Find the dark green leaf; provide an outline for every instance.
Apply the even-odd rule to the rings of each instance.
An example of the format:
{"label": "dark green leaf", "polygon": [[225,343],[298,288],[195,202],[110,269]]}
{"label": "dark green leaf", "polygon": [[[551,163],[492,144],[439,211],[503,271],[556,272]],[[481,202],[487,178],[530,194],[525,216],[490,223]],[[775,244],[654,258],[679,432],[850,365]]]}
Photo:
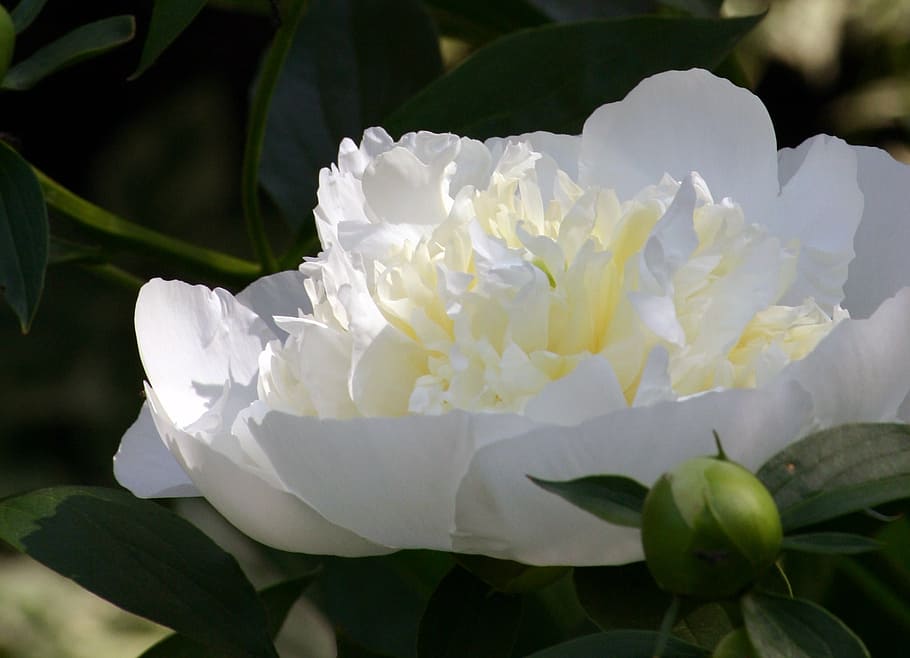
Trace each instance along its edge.
{"label": "dark green leaf", "polygon": [[910,425],[884,423],[862,423],[844,425],[815,433],[791,445],[770,459],[757,474],[772,494],[781,512],[781,518],[785,531],[799,528],[887,502],[910,497]]}
{"label": "dark green leaf", "polygon": [[571,570],[547,587],[524,594],[521,623],[513,653],[515,657],[524,656],[561,642],[569,638],[597,631],[578,601]]}
{"label": "dark green leaf", "polygon": [[522,601],[519,596],[506,594],[495,591],[489,585],[457,565],[442,581],[430,599],[420,625],[417,654],[419,658],[509,658],[516,639],[522,612]]}
{"label": "dark green leaf", "polygon": [[424,551],[404,551],[389,556],[357,559],[328,558],[323,561],[323,572],[316,587],[321,595],[321,607],[350,645],[360,647],[372,653],[400,658],[413,658],[416,654],[415,639],[417,635],[421,616],[434,589],[452,565],[451,557],[446,554]]}
{"label": "dark green leaf", "polygon": [[481,555],[455,555],[456,561],[464,568],[500,592],[511,593],[522,593],[536,590],[551,584],[562,576],[567,574],[569,567],[539,567],[506,560],[501,560]]}
{"label": "dark green leaf", "polygon": [[151,66],[163,52],[190,24],[206,3],[206,0],[155,0],[149,29],[137,69],[129,78],[135,79]]}
{"label": "dark green leaf", "polygon": [[259,175],[263,186],[289,223],[295,228],[312,227],[312,210],[315,205],[319,169],[336,160],[340,141],[346,136],[359,141],[364,128],[379,124],[384,116],[439,74],[441,63],[438,40],[430,20],[418,0],[314,0],[301,22],[271,101]]}
{"label": "dark green leaf", "polygon": [[790,658],[869,658],[869,653],[859,638],[838,619],[816,604],[803,600],[754,592],[742,597],[741,606],[749,638],[760,656],[767,658],[786,656]]}
{"label": "dark green leaf", "polygon": [[660,4],[664,6],[682,11],[692,16],[711,17],[715,17],[719,16],[721,7],[723,0],[660,0]]}
{"label": "dark green leaf", "polygon": [[56,487],[0,500],[0,537],[15,548],[124,609],[171,628],[184,635],[220,651],[221,656],[277,657],[269,636],[266,617],[262,605],[234,559],[194,526],[159,505],[116,490],[91,487]]}
{"label": "dark green leaf", "polygon": [[637,528],[641,526],[641,511],[649,488],[628,477],[616,475],[606,475],[592,476],[561,482],[542,480],[529,475],[529,479],[542,488],[561,497],[580,508],[610,523]]}
{"label": "dark green leaf", "polygon": [[[306,576],[275,584],[259,592],[259,596],[266,611],[270,636],[274,639],[280,630],[292,606],[319,572],[314,572]],[[143,653],[139,658],[218,658],[218,652],[183,635],[175,634],[165,638]]]}
{"label": "dark green leaf", "polygon": [[494,3],[484,0],[427,0],[426,4],[432,8],[443,33],[464,37],[470,37],[478,35],[487,39],[519,29],[538,26],[549,22],[549,17],[525,0],[499,0]]}
{"label": "dark green leaf", "polygon": [[644,562],[640,562],[620,566],[576,568],[573,575],[578,599],[592,621],[604,630],[623,628],[657,628],[671,600],[671,595],[658,589]]}
{"label": "dark green leaf", "polygon": [[602,103],[621,99],[644,77],[668,69],[715,66],[757,22],[759,18],[717,19],[643,17],[552,25],[513,33],[486,46],[444,77],[431,84],[391,115],[384,125],[395,135],[418,129],[455,133],[481,138],[540,130],[565,133],[580,133],[583,121]]}
{"label": "dark green leaf", "polygon": [[781,511],[781,520],[785,531],[801,528],[880,504],[910,497],[910,474],[831,489]]}
{"label": "dark green leaf", "polygon": [[781,549],[808,553],[827,554],[840,554],[845,555],[869,552],[879,550],[884,546],[881,542],[862,535],[838,532],[821,532],[793,535],[784,537]]}
{"label": "dark green leaf", "polygon": [[713,648],[734,628],[734,623],[731,617],[730,607],[724,604],[712,602],[695,608],[683,614],[673,629],[674,635],[699,646]]}
{"label": "dark green leaf", "polygon": [[40,49],[25,60],[10,68],[2,82],[2,89],[19,90],[29,89],[44,78],[63,68],[102,54],[131,40],[135,32],[135,21],[132,16],[124,15],[104,19],[78,27],[63,37]]}
{"label": "dark green leaf", "polygon": [[43,288],[48,255],[48,224],[47,211],[40,185],[30,167],[14,150],[0,140],[0,297],[4,298],[18,317],[23,334],[28,331],[37,310]]}
{"label": "dark green leaf", "polygon": [[527,0],[530,5],[536,7],[550,19],[563,22],[584,20],[598,18],[614,18],[648,14],[656,12],[659,8],[660,2],[656,0],[611,0],[607,2],[599,2],[588,0]]}
{"label": "dark green leaf", "polygon": [[46,3],[46,0],[21,0],[10,14],[17,34],[22,32],[31,24],[41,11]]}
{"label": "dark green leaf", "polygon": [[[619,630],[580,637],[532,654],[530,658],[651,658],[658,635],[655,631]],[[661,658],[705,658],[709,652],[699,647],[681,641],[670,637]]]}

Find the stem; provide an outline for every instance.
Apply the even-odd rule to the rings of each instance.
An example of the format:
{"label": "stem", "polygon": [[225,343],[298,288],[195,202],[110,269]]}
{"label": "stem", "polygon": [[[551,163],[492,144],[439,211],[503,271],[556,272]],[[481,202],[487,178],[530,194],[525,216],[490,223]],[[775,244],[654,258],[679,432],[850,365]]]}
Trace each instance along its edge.
{"label": "stem", "polygon": [[776,560],[774,565],[778,573],[782,579],[787,589],[789,598],[794,598],[794,593],[791,584],[787,575],[782,565],[780,560]]}
{"label": "stem", "polygon": [[119,244],[160,255],[193,269],[197,273],[237,283],[248,283],[262,274],[259,266],[254,263],[212,250],[190,244],[131,222],[97,206],[75,194],[33,167],[43,192],[46,203],[51,207],[71,218],[81,226],[96,234]]}
{"label": "stem", "polygon": [[677,619],[681,603],[680,596],[674,596],[672,601],[663,618],[658,633],[658,637],[653,652],[653,658],[660,658],[667,645],[672,629]]}
{"label": "stem", "polygon": [[259,172],[270,103],[287,55],[291,47],[296,30],[306,6],[306,0],[292,0],[288,9],[288,15],[278,29],[265,57],[253,95],[242,165],[241,198],[248,233],[254,253],[264,270],[269,273],[278,271],[279,265],[266,238],[259,200]]}
{"label": "stem", "polygon": [[137,292],[146,281],[120,268],[110,264],[80,264],[84,269],[106,280],[130,291]]}

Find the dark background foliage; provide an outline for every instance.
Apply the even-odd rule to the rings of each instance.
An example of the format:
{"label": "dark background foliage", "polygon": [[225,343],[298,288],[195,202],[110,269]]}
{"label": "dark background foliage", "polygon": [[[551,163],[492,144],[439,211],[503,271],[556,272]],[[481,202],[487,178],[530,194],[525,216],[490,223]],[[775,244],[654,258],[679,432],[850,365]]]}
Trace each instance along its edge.
{"label": "dark background foliage", "polygon": [[[0,94],[0,132],[33,164],[80,195],[131,220],[196,243],[250,258],[240,210],[239,179],[250,86],[256,75],[259,58],[275,27],[265,3],[222,2],[206,9],[151,69],[135,81],[126,81],[136,67],[152,7],[148,0],[99,0],[91,3],[51,2],[17,44],[17,52],[28,53],[78,25],[114,14],[131,13],[137,16],[138,38],[123,48],[49,78],[28,92]],[[114,485],[110,463],[124,429],[134,418],[141,403],[142,375],[132,331],[133,290],[119,287],[75,266],[50,267],[43,299],[30,335],[23,337],[10,310],[0,308],[0,495],[63,483]],[[910,28],[908,2],[824,2],[838,18],[811,24],[790,6],[814,4],[781,0],[761,28],[739,49],[739,72],[768,106],[782,146],[793,146],[822,131],[859,143],[888,147],[899,159],[910,160]],[[808,569],[804,587],[826,590],[836,610],[882,651],[895,622],[852,607],[849,602],[867,591],[832,561],[825,579]],[[544,20],[546,14],[569,18],[658,8],[656,2],[589,3],[535,1],[520,15],[503,12],[501,31]],[[498,34],[452,18],[451,3],[441,0],[425,4],[436,28],[450,38],[443,53],[446,67]],[[800,57],[798,43],[788,51],[773,35],[797,33],[827,30],[828,41]],[[273,243],[289,245],[294,233],[276,217],[285,200],[280,189],[267,210]],[[182,274],[135,254],[123,254],[121,262],[144,277]],[[364,109],[360,120],[367,125],[379,122],[401,99],[387,106]],[[357,137],[357,121],[331,126],[333,150],[341,136]],[[70,229],[62,218],[52,217],[54,233],[65,236]],[[344,47],[322,34],[320,48]],[[255,11],[225,9],[232,5],[258,5]],[[910,585],[910,570],[905,557],[902,572]],[[350,66],[368,65],[354,53]],[[322,145],[315,160],[332,156]],[[293,223],[306,222],[305,213]]]}

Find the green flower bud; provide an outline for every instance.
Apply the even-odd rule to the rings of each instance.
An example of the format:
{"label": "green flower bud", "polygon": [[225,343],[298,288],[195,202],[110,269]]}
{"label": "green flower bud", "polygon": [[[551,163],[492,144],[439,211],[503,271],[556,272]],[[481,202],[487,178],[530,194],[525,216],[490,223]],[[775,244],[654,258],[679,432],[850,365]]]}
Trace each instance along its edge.
{"label": "green flower bud", "polygon": [[9,13],[0,5],[0,80],[1,82],[6,73],[11,62],[15,43],[15,28]]}
{"label": "green flower bud", "polygon": [[721,458],[701,457],[685,461],[661,477],[651,489],[645,501],[642,514],[642,540],[647,566],[660,587],[675,594],[704,599],[723,599],[738,593],[764,572],[777,558],[781,545],[782,531],[779,513],[771,495],[761,482],[742,466]]}

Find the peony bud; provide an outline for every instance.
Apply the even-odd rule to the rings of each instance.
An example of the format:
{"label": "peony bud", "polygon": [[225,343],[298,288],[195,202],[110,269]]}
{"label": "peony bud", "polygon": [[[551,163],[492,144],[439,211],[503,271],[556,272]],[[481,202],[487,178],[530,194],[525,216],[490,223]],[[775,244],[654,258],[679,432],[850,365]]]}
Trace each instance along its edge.
{"label": "peony bud", "polygon": [[720,599],[734,595],[752,582],[773,563],[779,553],[782,537],[780,517],[774,500],[761,482],[742,466],[721,458],[701,457],[685,461],[658,479],[645,500],[642,517],[642,541],[648,568],[661,588],[675,594],[705,599]]}

